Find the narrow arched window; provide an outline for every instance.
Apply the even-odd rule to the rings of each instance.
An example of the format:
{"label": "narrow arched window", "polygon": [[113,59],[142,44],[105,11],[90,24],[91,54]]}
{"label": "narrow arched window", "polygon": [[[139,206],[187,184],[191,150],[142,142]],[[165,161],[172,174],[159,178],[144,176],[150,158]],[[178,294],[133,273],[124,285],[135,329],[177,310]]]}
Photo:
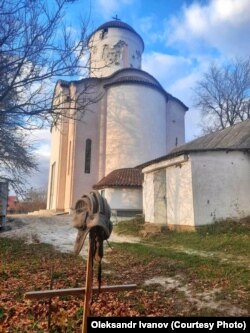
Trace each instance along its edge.
{"label": "narrow arched window", "polygon": [[85,148],[85,173],[90,173],[91,159],[91,139],[87,139],[86,141]]}

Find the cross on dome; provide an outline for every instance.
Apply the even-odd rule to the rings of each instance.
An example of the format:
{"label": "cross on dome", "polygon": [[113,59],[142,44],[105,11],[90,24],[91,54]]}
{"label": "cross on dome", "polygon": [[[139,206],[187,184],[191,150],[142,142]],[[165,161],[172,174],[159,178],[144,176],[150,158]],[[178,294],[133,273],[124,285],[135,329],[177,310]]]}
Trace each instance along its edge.
{"label": "cross on dome", "polygon": [[115,17],[113,17],[111,18],[117,21],[121,21],[121,19],[119,19],[117,13]]}

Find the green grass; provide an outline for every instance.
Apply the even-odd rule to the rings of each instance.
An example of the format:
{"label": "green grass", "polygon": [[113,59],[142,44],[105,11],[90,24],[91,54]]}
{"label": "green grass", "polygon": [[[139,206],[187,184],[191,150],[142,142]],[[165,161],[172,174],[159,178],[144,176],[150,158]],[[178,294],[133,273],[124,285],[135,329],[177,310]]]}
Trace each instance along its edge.
{"label": "green grass", "polygon": [[143,259],[145,264],[158,257],[158,266],[167,264],[163,259],[168,259],[174,264],[175,274],[185,271],[194,274],[197,278],[206,279],[221,279],[225,277],[230,280],[230,285],[233,289],[237,284],[241,284],[250,290],[249,282],[250,280],[250,270],[242,262],[222,262],[219,264],[217,258],[209,258],[177,251],[169,248],[163,248],[155,246],[151,246],[148,244],[140,244],[122,243],[113,245],[117,249],[124,252],[125,251],[134,257],[140,257],[142,261]]}
{"label": "green grass", "polygon": [[[158,247],[179,247],[197,251],[201,251],[220,252],[238,256],[240,255],[245,256],[249,256],[250,250],[250,225],[243,225],[243,224],[231,221],[216,222],[215,224],[198,228],[196,232],[183,232],[169,231],[163,234],[151,235],[144,239],[143,238],[143,243],[148,243],[156,245]],[[117,226],[115,226],[115,233],[139,236],[143,226],[143,218],[136,218],[131,220],[119,222]]]}
{"label": "green grass", "polygon": [[[163,234],[152,235],[142,239],[141,243],[131,244],[114,244],[113,246],[120,251],[127,251],[131,257],[136,257],[146,264],[157,258],[158,266],[165,266],[169,269],[174,267],[174,274],[180,274],[184,272],[197,278],[203,280],[226,280],[229,289],[233,289],[240,285],[250,292],[250,229],[249,224],[247,225],[230,221],[224,221],[213,225],[201,227],[195,232],[181,232],[169,231]],[[132,221],[120,222],[118,225],[120,232],[137,235],[143,222]]]}
{"label": "green grass", "polygon": [[208,226],[201,228],[196,232],[179,232],[171,231],[166,234],[157,236],[151,236],[149,239],[150,242],[159,244],[159,243],[163,246],[176,246],[176,247],[180,246],[188,249],[202,251],[221,252],[237,256],[242,255],[249,256],[250,250],[250,228],[239,224],[237,225],[229,221],[228,224],[224,223],[217,223],[212,226]]}
{"label": "green grass", "polygon": [[142,228],[144,223],[144,219],[143,218],[138,216],[133,219],[129,220],[122,221],[117,224],[114,228],[114,231],[119,234],[125,234],[134,236],[138,236],[139,234],[139,232]]}

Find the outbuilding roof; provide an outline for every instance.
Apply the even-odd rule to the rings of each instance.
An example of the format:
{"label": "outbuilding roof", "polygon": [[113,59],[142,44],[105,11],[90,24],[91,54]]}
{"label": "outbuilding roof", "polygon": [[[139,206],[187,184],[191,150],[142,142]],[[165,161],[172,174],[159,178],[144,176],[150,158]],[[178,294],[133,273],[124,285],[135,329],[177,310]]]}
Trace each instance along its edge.
{"label": "outbuilding roof", "polygon": [[176,153],[180,151],[185,151],[204,150],[202,151],[211,150],[241,150],[250,149],[250,119],[243,122],[237,124],[228,128],[211,133],[194,140],[186,144],[174,149],[171,153]]}
{"label": "outbuilding roof", "polygon": [[103,178],[95,185],[93,187],[94,189],[113,188],[126,187],[141,188],[142,186],[143,179],[143,175],[140,169],[132,168],[124,168],[122,169],[118,169],[113,171]]}

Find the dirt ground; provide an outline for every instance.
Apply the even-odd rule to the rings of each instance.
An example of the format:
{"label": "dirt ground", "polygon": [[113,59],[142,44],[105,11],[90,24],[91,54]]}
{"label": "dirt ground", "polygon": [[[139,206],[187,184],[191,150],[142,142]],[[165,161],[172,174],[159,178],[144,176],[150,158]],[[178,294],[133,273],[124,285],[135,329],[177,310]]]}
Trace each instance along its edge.
{"label": "dirt ground", "polygon": [[[77,230],[72,225],[72,215],[61,215],[48,217],[23,214],[19,214],[17,215],[9,216],[6,226],[11,226],[10,230],[0,233],[0,237],[19,238],[24,239],[28,244],[41,242],[53,245],[54,247],[62,252],[73,252],[74,243],[77,235]],[[118,235],[112,232],[110,239],[111,242],[138,242],[139,238],[128,236],[124,236]],[[86,247],[84,247],[82,251],[82,255],[86,255]]]}
{"label": "dirt ground", "polygon": [[[28,243],[47,243],[52,245],[61,252],[73,252],[74,244],[76,238],[77,230],[72,225],[72,216],[68,215],[62,215],[58,216],[46,217],[27,215],[15,215],[13,221],[10,216],[7,226],[11,226],[11,230],[0,233],[0,237],[19,238],[23,239]],[[231,304],[228,300],[221,300],[217,298],[221,291],[217,286],[208,290],[200,291],[194,289],[183,277],[178,275],[172,276],[162,276],[156,271],[149,277],[140,272],[141,283],[146,286],[160,286],[163,292],[167,293],[170,292],[177,295],[182,294],[189,304],[193,304],[198,308],[208,308],[217,311],[223,311],[226,315],[233,316],[237,316],[248,315],[248,310],[238,305]],[[137,237],[117,235],[114,231],[110,238],[110,242],[123,243],[136,243],[141,241]],[[81,252],[82,256],[86,256],[86,245]],[[204,254],[200,253],[201,257]],[[124,260],[121,257],[121,262]]]}

